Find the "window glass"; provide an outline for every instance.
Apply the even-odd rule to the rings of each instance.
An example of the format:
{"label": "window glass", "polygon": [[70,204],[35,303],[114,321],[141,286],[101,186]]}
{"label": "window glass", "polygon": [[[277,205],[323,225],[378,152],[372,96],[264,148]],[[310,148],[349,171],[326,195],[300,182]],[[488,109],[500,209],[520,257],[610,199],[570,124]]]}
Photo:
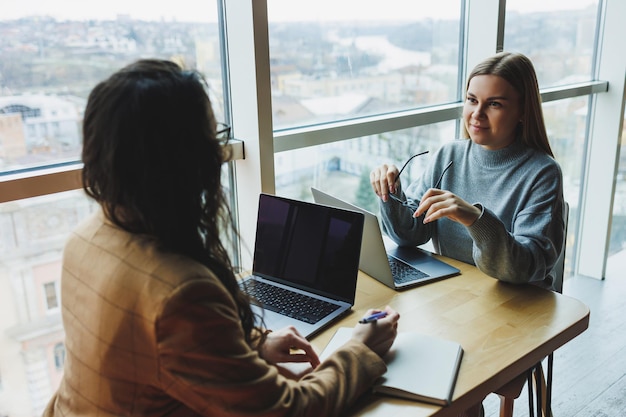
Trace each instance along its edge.
{"label": "window glass", "polygon": [[524,53],[534,62],[540,87],[546,87],[576,83],[593,79],[592,75],[598,11],[598,0],[558,0],[554,1],[530,0],[507,0],[506,7],[504,50]]}
{"label": "window glass", "polygon": [[54,346],[54,361],[55,367],[58,371],[62,370],[65,362],[65,348],[63,343],[59,343]]}
{"label": "window glass", "polygon": [[144,2],[133,0],[114,0],[103,2],[77,2],[69,0],[42,2],[4,2],[0,19],[0,138],[0,173],[78,160],[81,146],[81,122],[87,96],[96,83],[123,66],[141,57],[170,59],[199,70],[207,77],[217,117],[223,121],[222,74],[216,0],[201,2],[190,0],[181,0],[174,3],[163,2],[146,7]]}
{"label": "window glass", "polygon": [[56,309],[59,307],[57,292],[57,282],[49,282],[44,285],[44,289],[46,300],[46,306],[47,310],[51,310]]}
{"label": "window glass", "polygon": [[[369,174],[371,170],[382,164],[395,164],[399,168],[412,156],[423,151],[428,151],[432,154],[445,142],[455,139],[456,121],[450,121],[343,141],[279,153],[275,155],[277,194],[292,198],[312,201],[311,186],[327,192],[358,206],[373,212],[378,212],[378,201],[370,185]],[[407,184],[419,177],[430,155],[426,154],[412,160],[402,173],[402,184]]]}
{"label": "window glass", "polygon": [[94,204],[89,201],[81,190],[0,204],[0,295],[0,357],[4,365],[3,374],[6,384],[0,396],[0,410],[11,416],[22,416],[39,415],[59,381],[62,371],[57,368],[55,346],[63,342],[63,332],[60,309],[60,298],[61,256],[65,240],[77,223],[94,210]]}
{"label": "window glass", "polygon": [[584,172],[584,158],[587,145],[586,138],[586,128],[589,109],[589,97],[579,97],[570,99],[548,102],[543,105],[544,116],[549,139],[555,158],[562,168],[564,183],[564,196],[570,207],[566,247],[565,274],[566,278],[572,274],[574,262],[573,256],[576,251],[578,230],[578,223],[580,214],[579,203]]}
{"label": "window glass", "polygon": [[[618,258],[622,265],[626,264],[626,119],[625,117],[622,127],[620,151],[620,157],[616,181],[613,206],[613,214],[611,226],[611,231],[609,251],[609,262],[618,262]],[[612,258],[613,254],[616,257]]]}
{"label": "window glass", "polygon": [[417,8],[413,0],[392,0],[384,2],[369,0],[354,0],[305,2],[285,0],[268,0],[268,9],[273,121],[275,129],[313,124],[455,101],[458,89],[461,0],[443,0],[436,2],[421,2]]}

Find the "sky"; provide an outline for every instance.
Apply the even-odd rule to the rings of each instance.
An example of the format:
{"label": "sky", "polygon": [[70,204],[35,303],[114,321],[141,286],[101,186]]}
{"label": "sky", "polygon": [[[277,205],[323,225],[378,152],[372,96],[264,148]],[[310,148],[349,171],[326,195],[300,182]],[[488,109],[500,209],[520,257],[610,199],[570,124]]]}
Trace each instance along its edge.
{"label": "sky", "polygon": [[[207,21],[216,21],[216,0],[25,0],[1,0],[0,20],[36,15],[47,15],[60,19],[82,20],[87,19],[115,19],[118,14],[127,14],[134,18],[149,20]],[[271,21],[324,20],[382,20],[409,19],[413,20],[417,17],[443,18],[458,17],[460,0],[313,0],[268,0],[268,14]],[[508,10],[529,11],[575,9],[584,7],[590,4],[597,4],[597,0],[508,0]],[[492,2],[496,5],[497,0],[482,0]]]}

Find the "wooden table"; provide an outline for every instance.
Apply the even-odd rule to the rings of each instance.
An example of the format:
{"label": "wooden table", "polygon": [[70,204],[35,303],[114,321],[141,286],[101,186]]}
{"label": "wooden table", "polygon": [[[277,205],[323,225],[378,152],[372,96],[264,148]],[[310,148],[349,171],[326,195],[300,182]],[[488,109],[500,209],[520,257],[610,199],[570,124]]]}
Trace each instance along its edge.
{"label": "wooden table", "polygon": [[[421,332],[457,341],[464,347],[464,354],[451,406],[443,407],[378,395],[366,395],[347,414],[353,416],[389,417],[456,416],[463,410],[480,401],[489,394],[546,357],[550,353],[586,330],[589,323],[589,308],[578,300],[530,285],[513,285],[500,282],[480,272],[476,267],[444,257],[439,258],[461,269],[461,275],[400,292],[394,291],[361,272],[358,279],[356,301],[352,313],[313,339],[312,344],[321,352],[339,326],[354,326],[369,308],[382,308],[388,304],[401,314],[398,330]],[[428,379],[428,375],[416,376]]]}

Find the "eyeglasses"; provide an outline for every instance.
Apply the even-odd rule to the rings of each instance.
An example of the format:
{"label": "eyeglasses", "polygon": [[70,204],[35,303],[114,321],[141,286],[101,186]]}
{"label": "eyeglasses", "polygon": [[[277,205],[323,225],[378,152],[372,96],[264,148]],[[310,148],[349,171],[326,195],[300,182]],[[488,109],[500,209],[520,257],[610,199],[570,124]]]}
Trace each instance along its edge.
{"label": "eyeglasses", "polygon": [[231,126],[221,122],[218,122],[217,125],[218,129],[216,132],[216,138],[221,141],[227,141],[230,139],[231,127]]}
{"label": "eyeglasses", "polygon": [[[392,193],[389,193],[389,197],[404,206],[416,211],[418,207],[418,205],[416,201],[410,198],[407,198],[404,200]],[[395,182],[399,180],[401,174],[406,167],[415,157],[423,155],[429,152],[428,151],[424,151],[410,157],[404,164],[399,171],[394,181]],[[454,163],[451,160],[444,168],[437,181],[432,188],[439,188],[441,184],[443,177],[445,173],[450,167]]]}

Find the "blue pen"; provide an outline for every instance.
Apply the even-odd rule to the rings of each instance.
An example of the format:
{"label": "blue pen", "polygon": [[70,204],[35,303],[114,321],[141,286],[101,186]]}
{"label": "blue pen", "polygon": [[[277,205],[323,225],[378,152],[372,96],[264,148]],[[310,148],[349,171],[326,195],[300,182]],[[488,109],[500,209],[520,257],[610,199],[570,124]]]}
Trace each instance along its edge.
{"label": "blue pen", "polygon": [[380,311],[382,312],[375,313],[369,316],[365,317],[360,320],[359,319],[359,323],[364,323],[362,324],[374,322],[381,318],[386,317],[387,313],[383,311]]}

